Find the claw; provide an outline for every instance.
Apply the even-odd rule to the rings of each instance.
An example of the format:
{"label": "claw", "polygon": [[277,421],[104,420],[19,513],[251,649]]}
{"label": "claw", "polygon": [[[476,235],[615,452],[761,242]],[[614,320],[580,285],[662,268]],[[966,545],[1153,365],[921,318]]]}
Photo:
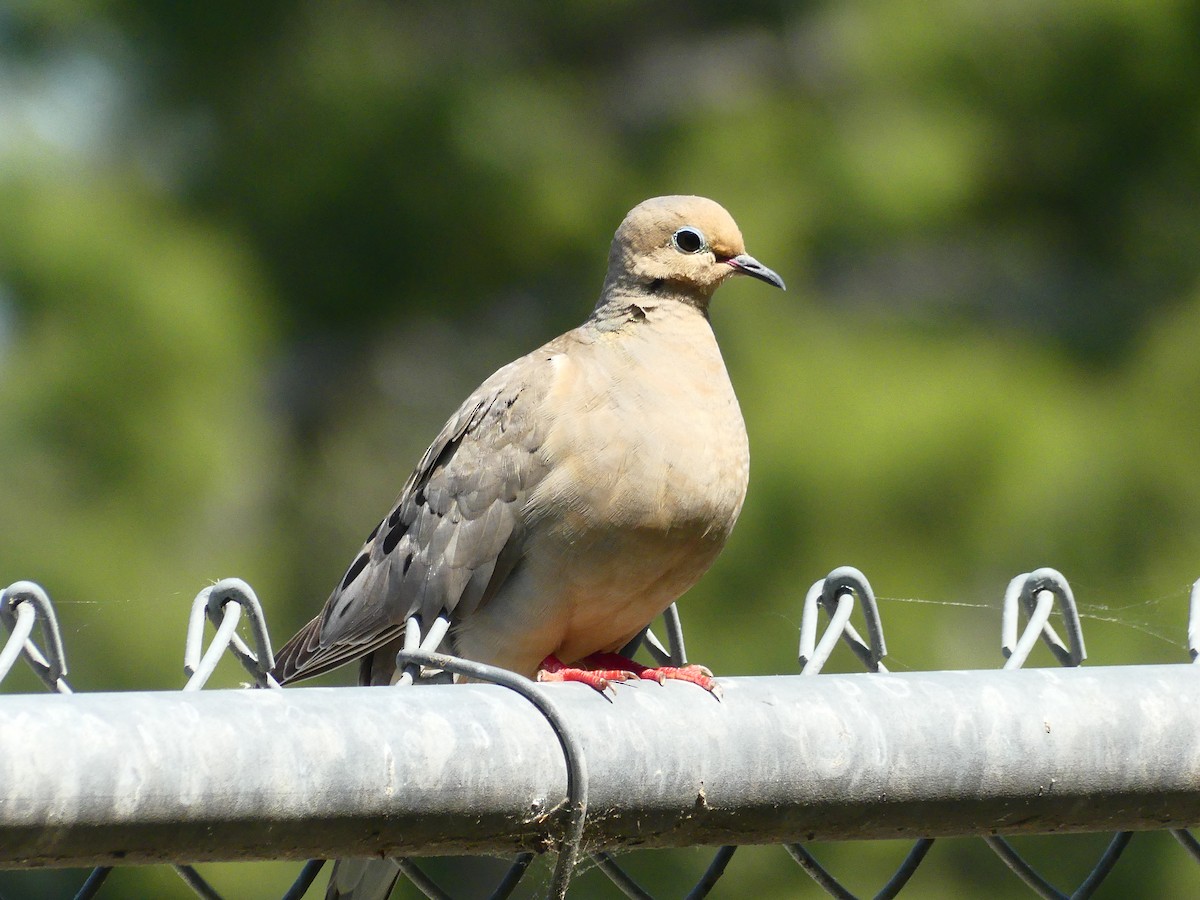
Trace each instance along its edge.
{"label": "claw", "polygon": [[723,693],[720,688],[711,671],[706,667],[694,664],[681,667],[664,666],[653,668],[645,668],[639,672],[639,677],[646,680],[653,680],[663,685],[668,680],[678,680],[695,684],[715,695],[719,701]]}
{"label": "claw", "polygon": [[627,674],[629,678],[655,681],[661,685],[670,679],[696,684],[713,694],[719,700],[723,697],[723,693],[711,670],[702,665],[692,664],[680,667],[666,666],[648,667],[613,653],[597,653],[589,656],[580,662],[582,666],[620,666],[629,668]]}
{"label": "claw", "polygon": [[538,682],[576,682],[585,684],[607,697],[606,691],[612,688],[614,684],[637,679],[637,672],[614,668],[604,669],[587,669],[568,666],[553,656],[548,656],[542,662],[536,675]]}
{"label": "claw", "polygon": [[711,693],[718,701],[722,698],[723,692],[710,669],[702,665],[692,664],[680,667],[668,666],[648,667],[613,653],[595,653],[581,660],[578,667],[568,666],[553,655],[546,657],[539,667],[536,679],[540,682],[576,682],[585,684],[608,697],[607,690],[620,683],[628,681],[650,680],[664,685],[669,679],[695,684]]}

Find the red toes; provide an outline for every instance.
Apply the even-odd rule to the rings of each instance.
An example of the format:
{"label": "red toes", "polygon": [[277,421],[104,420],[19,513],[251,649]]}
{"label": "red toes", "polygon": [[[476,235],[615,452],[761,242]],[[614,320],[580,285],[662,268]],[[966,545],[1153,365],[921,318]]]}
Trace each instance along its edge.
{"label": "red toes", "polygon": [[720,700],[722,692],[710,669],[701,665],[648,667],[625,658],[615,653],[595,653],[583,659],[578,667],[567,666],[554,656],[549,656],[541,663],[536,679],[541,682],[559,682],[572,681],[586,684],[598,691],[603,692],[614,683],[639,679],[655,681],[664,685],[670,679],[694,684],[708,691]]}
{"label": "red toes", "polygon": [[585,684],[600,692],[604,692],[612,683],[636,679],[639,676],[635,672],[617,668],[597,669],[587,669],[568,666],[553,656],[548,656],[539,667],[536,679],[540,682],[576,682]]}
{"label": "red toes", "polygon": [[653,680],[663,685],[667,680],[676,680],[692,683],[701,687],[720,698],[722,692],[712,672],[706,667],[694,664],[681,667],[666,666],[650,668],[645,668],[639,673],[639,677],[646,680]]}

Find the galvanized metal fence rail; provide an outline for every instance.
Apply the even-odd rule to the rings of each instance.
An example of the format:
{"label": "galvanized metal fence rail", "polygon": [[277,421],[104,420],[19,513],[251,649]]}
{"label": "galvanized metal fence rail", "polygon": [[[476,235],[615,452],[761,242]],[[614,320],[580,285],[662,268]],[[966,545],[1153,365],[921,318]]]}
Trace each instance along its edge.
{"label": "galvanized metal fence rail", "polygon": [[[813,584],[801,620],[798,676],[722,679],[722,701],[682,684],[632,686],[613,704],[581,685],[540,685],[504,671],[438,654],[439,628],[415,628],[401,662],[467,675],[485,683],[412,689],[318,688],[280,690],[271,677],[271,644],[261,606],[248,584],[230,578],[200,592],[192,607],[184,655],[188,681],[181,693],[71,694],[61,632],[47,594],[36,583],[16,582],[0,593],[0,620],[10,633],[0,652],[0,682],[22,656],[54,695],[0,695],[0,867],[97,866],[74,896],[96,897],[114,864],[169,863],[202,898],[219,896],[192,865],[213,860],[310,859],[284,897],[303,897],[328,857],[385,857],[428,898],[447,897],[412,858],[451,853],[514,853],[492,896],[511,896],[538,852],[557,851],[548,893],[563,898],[583,854],[628,898],[650,897],[611,855],[624,848],[722,845],[699,881],[677,894],[704,898],[719,883],[739,844],[779,843],[820,888],[836,898],[853,896],[811,853],[812,841],[910,837],[912,851],[874,896],[893,897],[909,882],[939,836],[978,835],[1037,896],[1089,897],[1109,875],[1136,830],[1168,829],[1198,863],[1200,844],[1187,827],[1200,821],[1200,672],[1194,665],[1089,667],[1078,610],[1066,579],[1045,568],[1012,579],[1002,616],[1003,671],[888,673],[884,633],[874,594],[862,572],[844,567]],[[1001,835],[1116,830],[1106,850],[1081,885],[1065,894],[1037,873]],[[200,691],[224,653],[233,653],[262,691]],[[667,642],[645,635],[651,654],[679,665],[687,660],[678,615],[665,615]],[[850,646],[868,673],[817,677],[839,640]],[[1200,580],[1191,591],[1187,644],[1193,664],[1200,655]],[[1019,671],[1039,639],[1064,668]],[[865,639],[849,621],[857,603],[867,626]],[[1055,606],[1061,612],[1065,639],[1049,624]],[[217,631],[204,649],[206,619]]]}

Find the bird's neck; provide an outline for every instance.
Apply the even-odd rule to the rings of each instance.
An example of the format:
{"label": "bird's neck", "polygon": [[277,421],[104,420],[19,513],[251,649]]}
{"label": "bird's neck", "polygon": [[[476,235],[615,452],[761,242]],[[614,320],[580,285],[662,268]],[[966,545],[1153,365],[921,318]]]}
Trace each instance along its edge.
{"label": "bird's neck", "polygon": [[619,327],[627,322],[647,320],[655,310],[670,309],[687,309],[695,312],[707,320],[711,292],[699,292],[693,286],[665,280],[647,282],[630,279],[609,279],[606,283],[590,319],[601,327]]}

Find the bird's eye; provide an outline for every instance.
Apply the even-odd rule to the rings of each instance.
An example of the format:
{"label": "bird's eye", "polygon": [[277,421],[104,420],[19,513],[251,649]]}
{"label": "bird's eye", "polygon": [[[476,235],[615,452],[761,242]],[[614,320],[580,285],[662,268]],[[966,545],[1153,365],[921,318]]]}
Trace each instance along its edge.
{"label": "bird's eye", "polygon": [[676,231],[672,237],[672,245],[681,252],[689,254],[694,254],[704,249],[707,245],[703,234],[696,228],[689,226],[684,226]]}

